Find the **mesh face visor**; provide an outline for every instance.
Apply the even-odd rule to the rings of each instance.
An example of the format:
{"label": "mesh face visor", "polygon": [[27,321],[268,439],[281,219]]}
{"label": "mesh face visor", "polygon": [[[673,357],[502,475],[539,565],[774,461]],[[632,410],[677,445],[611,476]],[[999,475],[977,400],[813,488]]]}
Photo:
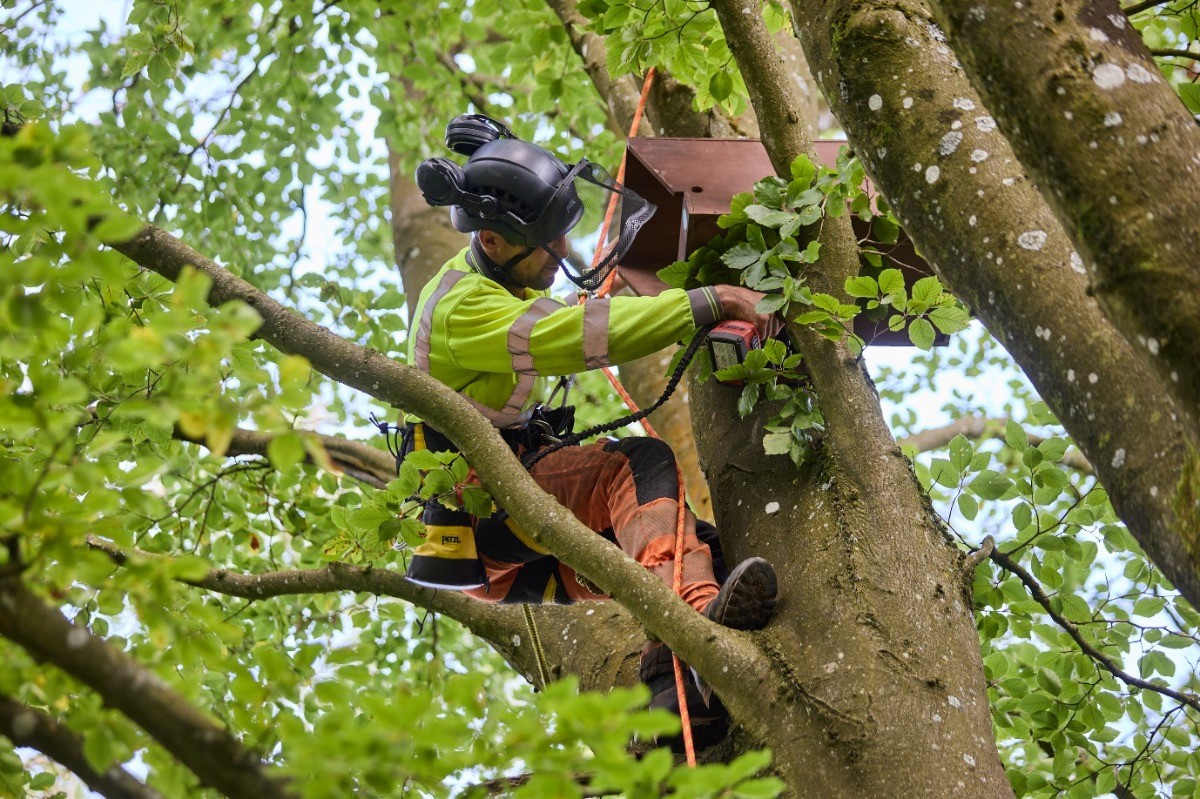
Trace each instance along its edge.
{"label": "mesh face visor", "polygon": [[[650,219],[656,210],[656,206],[615,181],[603,168],[584,159],[574,166],[563,180],[545,211],[545,218],[538,220],[540,228],[550,234],[540,245],[558,259],[568,278],[587,291],[595,291],[628,250],[641,227]],[[548,247],[549,242],[561,235],[566,232],[571,251],[586,265],[578,270]]]}

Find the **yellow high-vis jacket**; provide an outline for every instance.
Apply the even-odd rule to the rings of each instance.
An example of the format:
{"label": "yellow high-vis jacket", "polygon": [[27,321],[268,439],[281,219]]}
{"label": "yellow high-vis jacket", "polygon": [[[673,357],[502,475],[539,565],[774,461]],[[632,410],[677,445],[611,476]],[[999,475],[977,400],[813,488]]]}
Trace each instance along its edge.
{"label": "yellow high-vis jacket", "polygon": [[593,299],[581,305],[567,305],[548,296],[548,292],[525,289],[522,300],[468,264],[466,248],[447,263],[421,292],[415,315],[416,329],[409,332],[408,361],[464,396],[498,428],[525,425],[536,402],[543,399],[553,377],[629,362],[657,351],[685,338],[692,329],[718,320],[721,314],[720,303],[711,288],[667,290],[655,297],[620,297]]}

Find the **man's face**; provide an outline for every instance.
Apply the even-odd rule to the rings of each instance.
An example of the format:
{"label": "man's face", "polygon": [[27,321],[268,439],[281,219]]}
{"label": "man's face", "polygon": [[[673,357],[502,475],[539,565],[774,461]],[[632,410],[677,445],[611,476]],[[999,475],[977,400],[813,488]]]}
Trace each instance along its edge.
{"label": "man's face", "polygon": [[[517,285],[537,290],[548,289],[553,283],[560,268],[559,261],[542,248],[538,248],[509,269],[508,274],[511,282]],[[496,234],[496,242],[491,247],[486,237],[483,242],[486,250],[495,262],[501,264],[523,251],[525,247],[510,242]],[[548,243],[547,247],[564,258],[567,256],[569,244],[565,235]]]}

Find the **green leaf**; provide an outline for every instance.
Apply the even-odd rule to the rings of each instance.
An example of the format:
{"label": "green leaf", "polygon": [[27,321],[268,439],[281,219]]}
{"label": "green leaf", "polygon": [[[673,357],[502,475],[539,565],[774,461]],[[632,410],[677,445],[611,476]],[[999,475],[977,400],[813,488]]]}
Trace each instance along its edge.
{"label": "green leaf", "polygon": [[720,69],[712,75],[709,81],[709,91],[715,101],[719,103],[723,102],[729,97],[733,90],[733,80],[730,72],[724,69]]}
{"label": "green leaf", "polygon": [[417,519],[409,518],[405,518],[401,520],[400,534],[403,540],[411,546],[418,546],[424,539],[426,535],[426,530],[424,524]]}
{"label": "green leaf", "polygon": [[1177,85],[1180,96],[1187,108],[1194,114],[1200,114],[1200,84],[1186,82]]}
{"label": "green leaf", "polygon": [[967,470],[970,465],[973,453],[973,449],[969,440],[963,434],[957,434],[949,443],[949,453],[951,463],[961,472]]}
{"label": "green leaf", "polygon": [[781,779],[771,777],[743,782],[733,788],[733,796],[742,799],[773,799],[783,792],[785,785]]}
{"label": "green leaf", "polygon": [[793,161],[790,167],[791,174],[793,182],[806,189],[811,185],[816,172],[816,168],[811,159],[806,155],[801,154]]}
{"label": "green leaf", "polygon": [[1014,449],[1018,451],[1024,451],[1029,445],[1028,437],[1021,425],[1011,419],[1006,420],[1005,433],[1005,439],[1007,444]]}
{"label": "green leaf", "polygon": [[42,772],[33,777],[28,786],[31,790],[40,791],[48,789],[53,786],[56,780],[56,775],[51,772]]}
{"label": "green leaf", "polygon": [[928,351],[932,348],[936,334],[933,327],[927,319],[919,318],[912,321],[908,330],[909,337],[913,344],[922,350]]}
{"label": "green leaf", "polygon": [[868,276],[858,276],[846,280],[844,287],[846,293],[853,297],[868,298],[874,298],[878,296],[879,292],[879,286],[875,279]]}
{"label": "green leaf", "polygon": [[899,234],[900,228],[894,221],[885,216],[876,216],[872,222],[872,238],[876,241],[882,244],[893,244],[897,242]]}
{"label": "green leaf", "polygon": [[930,465],[930,474],[932,479],[938,484],[948,488],[957,488],[960,481],[960,473],[952,464],[949,460],[938,458],[933,458]]}
{"label": "green leaf", "polygon": [[480,486],[474,485],[463,485],[460,489],[464,509],[473,516],[484,518],[491,516],[493,509],[493,501],[487,491]]}
{"label": "green leaf", "polygon": [[807,325],[828,320],[830,315],[827,311],[821,310],[814,310],[796,316],[792,321],[798,324]]}
{"label": "green leaf", "polygon": [[1003,475],[991,470],[983,470],[969,485],[970,489],[979,497],[986,500],[995,500],[1001,498],[1012,486],[1012,481]]}
{"label": "green leaf", "polygon": [[657,271],[657,277],[672,288],[685,288],[688,280],[692,274],[692,268],[687,261],[677,261]]}
{"label": "green leaf", "polygon": [[783,455],[788,453],[792,440],[792,436],[790,431],[786,430],[781,432],[770,432],[765,435],[763,439],[763,444],[764,450],[767,455]]}
{"label": "green leaf", "polygon": [[758,400],[760,393],[760,385],[756,384],[746,384],[743,388],[738,400],[737,407],[740,418],[744,418],[752,412]]}
{"label": "green leaf", "polygon": [[741,243],[733,247],[721,256],[721,260],[732,269],[743,269],[759,263],[762,257],[762,253],[746,243]]}
{"label": "green leaf", "polygon": [[882,271],[878,278],[878,284],[881,292],[886,295],[904,294],[905,286],[903,275],[900,269],[890,268]]}
{"label": "green leaf", "polygon": [[770,314],[785,308],[789,303],[789,298],[781,294],[768,294],[755,305],[755,312],[762,314]]}
{"label": "green leaf", "polygon": [[410,452],[405,458],[404,463],[413,465],[411,466],[422,471],[428,471],[440,469],[442,464],[433,452],[422,449]]}
{"label": "green leaf", "polygon": [[1052,463],[1059,463],[1065,455],[1068,448],[1068,442],[1064,439],[1056,437],[1052,437],[1044,440],[1038,444],[1037,448],[1042,454],[1046,460]]}
{"label": "green leaf", "polygon": [[302,462],[305,458],[304,442],[296,431],[290,431],[275,436],[269,441],[267,449],[268,457],[273,466],[280,470],[286,469]]}
{"label": "green leaf", "polygon": [[933,303],[942,292],[942,287],[940,281],[935,277],[930,276],[919,279],[914,285],[911,294],[912,301],[918,303],[922,303],[927,306]]}
{"label": "green leaf", "polygon": [[748,206],[745,210],[748,217],[752,220],[767,227],[776,228],[788,221],[792,220],[797,216],[789,212],[770,208],[765,206],[756,204]]}
{"label": "green leaf", "polygon": [[968,521],[972,521],[977,517],[979,508],[978,503],[974,497],[967,493],[961,493],[958,498],[958,506],[963,515]]}
{"label": "green leaf", "polygon": [[163,54],[155,54],[150,58],[147,69],[147,76],[151,82],[157,85],[161,85],[174,76],[174,67]]}
{"label": "green leaf", "polygon": [[962,331],[969,326],[970,318],[966,311],[956,305],[944,305],[934,308],[929,314],[929,318],[939,331],[946,334],[950,334]]}
{"label": "green leaf", "polygon": [[1062,682],[1060,677],[1052,670],[1046,667],[1039,668],[1036,678],[1037,684],[1049,693],[1056,695],[1060,694],[1062,690]]}

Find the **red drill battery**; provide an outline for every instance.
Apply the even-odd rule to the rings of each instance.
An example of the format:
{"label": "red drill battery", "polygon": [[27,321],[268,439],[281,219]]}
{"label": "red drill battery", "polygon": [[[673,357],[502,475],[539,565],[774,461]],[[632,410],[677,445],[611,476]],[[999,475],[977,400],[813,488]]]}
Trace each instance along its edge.
{"label": "red drill battery", "polygon": [[[712,328],[708,334],[707,341],[714,371],[719,371],[743,363],[747,355],[750,351],[761,347],[761,340],[756,326],[743,321],[732,320],[721,322]],[[721,381],[733,385],[743,385],[743,380]]]}

